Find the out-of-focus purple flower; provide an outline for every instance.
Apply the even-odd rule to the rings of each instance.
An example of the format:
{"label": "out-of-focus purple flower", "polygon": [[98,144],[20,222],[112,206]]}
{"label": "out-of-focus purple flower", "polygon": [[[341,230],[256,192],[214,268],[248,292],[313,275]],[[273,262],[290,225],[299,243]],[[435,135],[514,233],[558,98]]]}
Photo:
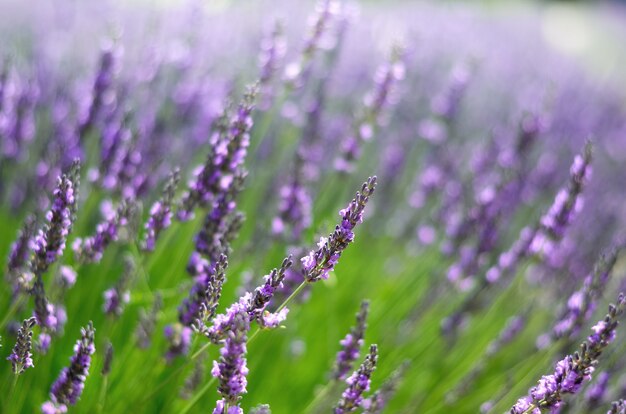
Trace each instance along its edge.
{"label": "out-of-focus purple flower", "polygon": [[151,343],[151,338],[157,323],[158,314],[162,306],[162,299],[161,295],[157,293],[154,298],[152,309],[148,312],[142,309],[139,314],[139,321],[135,332],[135,336],[137,340],[138,348],[145,349],[149,347]]}
{"label": "out-of-focus purple flower", "polygon": [[7,279],[13,286],[14,290],[20,289],[19,288],[18,280],[20,271],[22,273],[29,263],[31,241],[35,233],[36,223],[34,216],[28,216],[25,221],[23,226],[19,233],[16,241],[11,246],[9,256],[7,262]]}
{"label": "out-of-focus purple flower", "polygon": [[59,267],[55,281],[62,289],[68,289],[72,287],[76,282],[77,278],[77,274],[75,270],[70,266],[66,265],[59,266]]}
{"label": "out-of-focus purple flower", "polygon": [[178,356],[187,355],[191,342],[191,338],[193,333],[193,329],[175,322],[175,324],[166,326],[164,330],[164,334],[169,344],[169,348],[165,356],[167,361],[171,361]]}
{"label": "out-of-focus purple flower", "polygon": [[389,59],[382,66],[378,68],[374,78],[375,84],[375,88],[365,96],[363,112],[354,123],[352,134],[348,135],[342,144],[340,157],[335,160],[335,168],[340,171],[349,172],[354,168],[353,162],[359,158],[361,149],[362,142],[371,140],[377,127],[381,125],[381,114],[384,108],[390,105],[394,85],[404,78],[405,68],[402,57],[403,53],[403,47],[394,44]]}
{"label": "out-of-focus purple flower", "polygon": [[336,414],[342,414],[356,411],[362,404],[364,399],[363,394],[369,391],[370,387],[371,377],[376,368],[378,357],[378,350],[377,345],[371,345],[369,352],[365,360],[357,370],[346,380],[348,387],[343,393],[339,402],[333,411]]}
{"label": "out-of-focus purple flower", "polygon": [[261,39],[261,49],[259,59],[260,74],[259,78],[260,110],[268,110],[272,105],[275,94],[274,88],[272,84],[276,73],[284,58],[287,44],[284,35],[284,30],[282,21],[276,20],[267,34]]}
{"label": "out-of-focus purple flower", "polygon": [[[232,309],[222,348],[220,350],[220,356],[219,360],[213,362],[212,376],[218,379],[219,383],[218,387],[218,391],[222,397],[222,406],[220,411],[219,402],[215,412],[224,412],[224,405],[231,407],[237,407],[242,395],[246,393],[247,379],[248,370],[246,356],[246,345],[248,332],[250,328],[250,317],[244,305]],[[229,407],[228,413],[231,412]]]}
{"label": "out-of-focus purple flower", "polygon": [[623,312],[626,305],[624,294],[620,293],[618,298],[617,305],[610,305],[608,314],[592,328],[593,333],[580,345],[580,351],[566,357],[557,363],[553,374],[542,377],[536,386],[530,389],[528,395],[520,399],[510,410],[510,414],[539,413],[547,409],[554,410],[561,406],[562,399],[565,394],[577,394],[585,381],[589,381],[600,356],[605,348],[614,340],[619,317]]}
{"label": "out-of-focus purple flower", "polygon": [[334,0],[319,0],[316,5],[316,14],[310,17],[309,26],[309,33],[305,39],[303,48],[298,60],[288,64],[285,69],[285,78],[287,87],[294,89],[301,88],[309,74],[311,65],[316,53],[322,45],[324,36],[328,33],[330,25],[334,18],[340,11],[340,5],[338,1]]}
{"label": "out-of-focus purple flower", "polygon": [[18,331],[16,344],[13,348],[12,352],[7,359],[7,360],[11,361],[13,372],[17,375],[21,374],[27,369],[34,366],[32,358],[32,338],[33,334],[32,329],[36,323],[36,318],[32,317],[24,320],[19,330]]}
{"label": "out-of-focus purple flower", "polygon": [[84,239],[78,238],[75,240],[72,247],[78,260],[83,263],[96,263],[100,261],[106,248],[119,237],[119,231],[121,227],[127,226],[132,219],[137,210],[136,202],[131,200],[123,200],[115,211],[109,213],[105,220],[97,225],[95,235]]}
{"label": "out-of-focus purple flower", "polygon": [[244,161],[249,143],[249,133],[253,124],[252,115],[257,89],[255,85],[248,88],[244,97],[231,121],[227,130],[223,134],[217,133],[211,139],[211,152],[207,158],[206,163],[196,169],[194,178],[190,181],[188,189],[182,197],[177,214],[179,220],[186,221],[194,217],[194,211],[197,206],[211,206],[217,196],[227,191],[235,180],[235,176],[241,173],[240,168]]}
{"label": "out-of-focus purple flower", "polygon": [[41,332],[38,337],[36,345],[37,350],[42,354],[46,354],[48,351],[50,347],[52,339],[50,334],[45,332]]}
{"label": "out-of-focus purple flower", "polygon": [[76,342],[74,349],[74,354],[71,358],[70,366],[63,369],[57,379],[53,384],[50,391],[50,401],[46,402],[42,407],[42,411],[47,414],[52,407],[62,411],[67,410],[67,406],[76,404],[84,388],[84,384],[91,364],[91,356],[95,351],[94,338],[95,330],[91,321],[87,327],[81,329],[82,338]]}
{"label": "out-of-focus purple flower", "polygon": [[626,401],[622,399],[620,399],[620,400],[612,402],[611,407],[607,413],[608,414],[626,414]]}
{"label": "out-of-focus purple flower", "polygon": [[365,331],[367,324],[367,318],[369,307],[369,301],[362,301],[359,311],[356,316],[356,324],[351,328],[349,333],[340,341],[341,349],[338,353],[336,358],[335,367],[333,371],[333,378],[339,380],[343,380],[346,376],[353,368],[354,361],[359,357],[361,348],[363,344]]}
{"label": "out-of-focus purple flower", "polygon": [[342,253],[354,239],[353,229],[363,220],[363,213],[366,205],[376,186],[376,176],[369,178],[362,186],[361,190],[346,208],[341,210],[340,214],[342,218],[341,224],[336,226],[335,231],[326,238],[322,237],[318,244],[318,249],[312,251],[306,256],[301,259],[304,277],[305,280],[310,283],[318,281],[322,279],[327,279],[329,274],[334,268]]}
{"label": "out-of-focus purple flower", "polygon": [[548,212],[541,218],[539,230],[535,236],[530,246],[530,250],[533,254],[550,255],[554,248],[556,243],[560,241],[563,237],[567,228],[570,224],[575,216],[582,208],[583,200],[581,194],[585,184],[589,179],[592,173],[591,164],[592,147],[589,142],[585,147],[582,155],[577,155],[570,169],[570,179],[567,189],[562,189],[558,192],[554,201]]}
{"label": "out-of-focus purple flower", "polygon": [[104,301],[103,310],[105,314],[119,317],[122,313],[125,306],[130,300],[130,293],[129,286],[135,274],[136,268],[135,263],[130,255],[124,258],[124,270],[121,276],[113,288],[108,289],[103,293]]}
{"label": "out-of-focus purple flower", "polygon": [[[291,181],[282,187],[279,193],[280,199],[278,207],[278,215],[272,220],[272,232],[277,235],[285,235],[291,230],[291,238],[295,240],[299,240],[303,231],[310,227],[311,223],[311,218],[312,202],[308,191],[303,184],[298,170],[291,178]],[[301,169],[297,165],[296,170]],[[302,161],[298,160],[298,164]]]}
{"label": "out-of-focus purple flower", "polygon": [[94,125],[100,112],[107,93],[111,90],[115,75],[116,69],[116,64],[119,59],[118,54],[122,51],[112,44],[104,47],[101,53],[100,58],[99,67],[95,77],[91,94],[89,100],[85,102],[79,120],[77,129],[81,142],[84,140],[87,133]]}
{"label": "out-of-focus purple flower", "polygon": [[75,161],[70,170],[70,172],[59,177],[56,189],[54,191],[54,200],[51,209],[47,212],[46,217],[47,222],[45,226],[33,240],[33,245],[34,257],[31,263],[31,268],[34,273],[38,275],[43,274],[53,262],[54,262],[63,254],[67,237],[70,233],[76,210],[79,171],[80,165],[78,161]]}
{"label": "out-of-focus purple flower", "polygon": [[156,242],[161,232],[170,226],[172,215],[171,208],[180,177],[180,171],[177,167],[171,173],[167,181],[160,200],[154,203],[151,208],[149,218],[145,225],[145,233],[142,245],[143,250],[150,252],[154,250]]}
{"label": "out-of-focus purple flower", "polygon": [[585,398],[588,411],[598,407],[602,402],[606,395],[608,385],[611,375],[605,371],[598,374],[597,377],[596,382],[592,384],[588,389],[585,395]]}
{"label": "out-of-focus purple flower", "polygon": [[569,298],[557,321],[554,325],[551,333],[539,337],[537,344],[539,348],[544,348],[552,342],[561,338],[569,338],[571,341],[576,339],[582,326],[592,315],[596,308],[597,302],[604,290],[609,279],[613,268],[617,260],[617,249],[605,254],[601,255],[595,265],[592,273],[586,277],[583,283],[583,287],[572,294]]}

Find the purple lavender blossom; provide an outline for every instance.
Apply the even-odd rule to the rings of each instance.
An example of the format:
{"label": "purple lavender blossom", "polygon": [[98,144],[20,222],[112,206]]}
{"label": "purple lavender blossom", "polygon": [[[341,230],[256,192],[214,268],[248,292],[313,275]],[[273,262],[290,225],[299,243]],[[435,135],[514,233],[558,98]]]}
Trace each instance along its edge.
{"label": "purple lavender blossom", "polygon": [[582,326],[592,315],[596,308],[598,299],[600,298],[606,286],[613,268],[617,260],[617,250],[614,250],[605,255],[601,255],[595,265],[592,273],[586,277],[583,283],[583,287],[572,294],[569,298],[566,306],[562,311],[557,321],[554,325],[551,333],[542,335],[538,338],[537,345],[540,348],[544,348],[552,342],[561,338],[568,338],[572,341],[576,339]]}
{"label": "purple lavender blossom", "polygon": [[257,89],[254,85],[253,87],[249,87],[242,101],[239,106],[236,114],[231,120],[227,131],[223,134],[217,134],[211,141],[212,151],[209,155],[206,162],[196,170],[194,179],[190,182],[188,190],[182,197],[177,214],[177,218],[182,221],[190,220],[194,215],[194,210],[198,206],[212,205],[212,201],[221,194],[229,189],[240,169],[244,161],[249,143],[249,133],[253,124],[252,115]]}
{"label": "purple lavender blossom", "polygon": [[381,114],[384,108],[388,106],[391,102],[390,96],[392,95],[394,85],[404,78],[405,68],[402,58],[403,52],[403,48],[398,45],[393,45],[389,59],[382,66],[378,68],[374,78],[375,84],[375,88],[365,96],[365,104],[362,115],[358,117],[353,126],[353,132],[343,142],[341,148],[341,154],[335,161],[335,168],[340,171],[349,172],[354,168],[354,161],[359,158],[361,149],[362,142],[371,140],[377,127],[381,124]]}
{"label": "purple lavender blossom", "polygon": [[164,334],[169,344],[169,347],[165,357],[168,363],[178,356],[186,355],[189,351],[193,330],[190,328],[177,323],[171,325],[167,325],[164,330]]}
{"label": "purple lavender blossom", "polygon": [[528,395],[518,400],[509,412],[513,414],[522,414],[531,412],[535,413],[548,409],[554,410],[561,407],[563,395],[568,394],[575,394],[579,392],[585,381],[589,381],[600,356],[606,347],[615,339],[616,329],[618,325],[618,318],[623,312],[626,307],[626,300],[623,293],[619,293],[617,305],[610,305],[608,314],[592,328],[593,333],[580,346],[580,351],[566,357],[557,363],[553,374],[542,377],[537,386],[530,389]]}
{"label": "purple lavender blossom", "polygon": [[333,411],[336,414],[342,414],[356,411],[362,404],[364,399],[363,394],[370,389],[371,376],[376,368],[378,356],[378,350],[377,345],[371,345],[369,352],[365,360],[357,370],[346,380],[348,387],[343,393],[339,402]]}
{"label": "purple lavender blossom", "polygon": [[99,114],[103,105],[103,101],[107,92],[111,89],[115,74],[119,51],[111,44],[103,48],[100,57],[99,67],[94,80],[91,97],[86,106],[82,109],[83,113],[80,117],[77,129],[77,134],[83,142],[88,131],[93,128]]}
{"label": "purple lavender blossom", "polygon": [[316,5],[316,14],[310,17],[309,24],[309,32],[305,40],[303,48],[298,60],[288,64],[285,69],[285,78],[287,87],[291,89],[295,89],[303,87],[305,81],[309,74],[312,62],[316,53],[320,48],[323,38],[328,32],[332,19],[340,12],[340,5],[338,1],[332,0],[319,0]]}
{"label": "purple lavender blossom", "polygon": [[23,226],[19,233],[16,241],[11,246],[9,256],[7,262],[7,276],[9,280],[13,285],[14,289],[18,289],[17,280],[19,272],[23,270],[28,264],[30,253],[31,240],[35,233],[36,223],[34,216],[28,216],[25,221]]}
{"label": "purple lavender blossom", "polygon": [[120,228],[128,225],[133,215],[136,211],[136,205],[134,201],[130,200],[123,200],[115,211],[109,213],[105,220],[97,225],[95,235],[84,239],[78,238],[75,240],[72,247],[77,258],[80,262],[87,263],[98,263],[102,258],[104,251],[110,244],[118,239]]}
{"label": "purple lavender blossom", "polygon": [[378,390],[376,390],[372,396],[364,399],[361,405],[363,409],[363,414],[380,414],[393,396],[408,366],[408,361],[405,361],[385,380]]}
{"label": "purple lavender blossom", "polygon": [[266,110],[270,108],[273,102],[275,92],[272,83],[275,74],[283,60],[286,52],[286,40],[284,36],[284,30],[282,21],[276,20],[272,26],[270,31],[261,39],[261,52],[259,57],[260,77],[259,75],[260,102],[259,106],[261,110]]}
{"label": "purple lavender blossom", "polygon": [[582,155],[577,155],[570,169],[570,177],[569,184],[567,189],[562,189],[558,192],[554,201],[548,212],[541,218],[539,230],[535,236],[530,246],[530,252],[534,254],[549,255],[555,249],[555,244],[563,238],[565,231],[568,227],[577,213],[582,209],[583,199],[581,195],[585,184],[589,179],[592,173],[591,162],[592,148],[590,143],[587,143]]}
{"label": "purple lavender blossom", "polygon": [[[220,413],[225,411],[225,406],[233,407],[237,407],[242,395],[246,393],[247,379],[248,370],[246,356],[246,345],[248,332],[250,328],[250,318],[245,306],[239,306],[232,309],[228,323],[228,329],[225,334],[219,360],[213,362],[212,376],[218,379],[219,383],[218,388],[218,392],[222,396],[221,407],[219,402],[214,412]],[[227,413],[231,412],[229,407]]]}
{"label": "purple lavender blossom", "polygon": [[[310,227],[311,221],[312,202],[308,191],[303,184],[300,175],[300,167],[296,165],[296,172],[292,177],[290,182],[283,186],[279,192],[280,199],[278,207],[278,215],[272,220],[272,232],[276,235],[285,235],[290,227],[291,230],[291,238],[294,240],[299,240],[303,231]],[[302,162],[298,156],[297,164]]]}
{"label": "purple lavender blossom", "polygon": [[612,402],[611,407],[607,414],[626,414],[626,401],[622,399],[620,399],[620,400]]}
{"label": "purple lavender blossom", "polygon": [[591,410],[597,407],[601,404],[607,393],[608,384],[611,376],[608,372],[604,371],[597,375],[597,379],[595,383],[591,384],[585,394],[586,405],[588,410]]}
{"label": "purple lavender blossom", "polygon": [[36,323],[36,318],[32,317],[23,321],[17,335],[17,340],[12,352],[7,359],[7,360],[11,361],[13,372],[17,375],[21,374],[27,369],[34,366],[32,358],[32,338],[33,334],[32,329]]}
{"label": "purple lavender blossom", "polygon": [[130,300],[130,293],[129,286],[135,274],[136,268],[133,258],[127,255],[124,259],[124,271],[115,286],[107,290],[103,293],[104,301],[103,310],[105,314],[117,317],[121,315],[125,306]]}
{"label": "purple lavender blossom", "polygon": [[354,361],[358,359],[364,340],[364,336],[367,324],[367,318],[369,307],[369,301],[362,301],[359,311],[356,316],[356,324],[350,330],[346,337],[340,341],[341,349],[338,353],[336,358],[335,367],[333,371],[333,378],[337,380],[344,380],[346,376],[353,368]]}
{"label": "purple lavender blossom", "polygon": [[40,230],[38,235],[34,238],[33,243],[34,258],[31,263],[31,268],[34,273],[39,275],[45,272],[51,264],[57,260],[63,253],[67,237],[70,233],[76,210],[76,202],[78,187],[78,177],[80,165],[78,161],[75,161],[71,168],[69,173],[65,174],[58,178],[57,186],[54,192],[54,200],[51,208],[46,215],[47,224]]}
{"label": "purple lavender blossom", "polygon": [[198,319],[202,319],[202,325],[212,319],[215,314],[221,296],[222,286],[225,280],[225,272],[228,266],[227,257],[222,254],[214,266],[206,265],[195,277],[195,281],[188,296],[178,310],[179,316],[179,321],[186,326],[192,326],[192,324],[196,324]]}
{"label": "purple lavender blossom", "polygon": [[376,176],[369,178],[362,186],[361,191],[357,192],[356,196],[347,207],[339,212],[342,217],[341,225],[337,225],[334,232],[330,234],[328,238],[322,237],[318,244],[318,249],[312,251],[306,256],[301,259],[303,269],[304,279],[310,283],[318,281],[321,279],[327,279],[329,274],[334,268],[342,253],[354,239],[353,229],[363,220],[363,213],[366,205],[376,186]]}
{"label": "purple lavender blossom", "polygon": [[172,214],[171,209],[172,203],[180,178],[180,171],[177,167],[171,173],[167,181],[160,200],[154,203],[151,208],[149,218],[145,225],[145,233],[142,245],[144,251],[154,251],[156,242],[161,232],[169,227],[171,223]]}
{"label": "purple lavender blossom", "polygon": [[53,408],[61,412],[67,411],[67,406],[76,404],[84,388],[84,384],[91,364],[91,356],[95,351],[94,338],[95,330],[91,321],[87,327],[81,329],[82,338],[76,342],[74,349],[74,354],[71,358],[71,363],[69,367],[63,368],[58,378],[53,384],[50,391],[50,401],[46,402],[42,407],[42,413],[47,414]]}

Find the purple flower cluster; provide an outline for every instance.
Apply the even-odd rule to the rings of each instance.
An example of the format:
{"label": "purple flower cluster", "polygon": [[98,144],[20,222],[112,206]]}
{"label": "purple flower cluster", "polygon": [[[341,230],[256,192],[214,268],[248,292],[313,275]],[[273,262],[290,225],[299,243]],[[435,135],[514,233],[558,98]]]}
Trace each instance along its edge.
{"label": "purple flower cluster", "polygon": [[575,394],[579,392],[585,381],[589,381],[600,356],[605,348],[615,339],[615,331],[618,324],[618,317],[623,313],[626,303],[624,295],[620,293],[618,298],[617,305],[610,305],[608,315],[592,328],[593,333],[580,345],[580,351],[566,357],[557,363],[554,374],[543,376],[535,387],[531,388],[528,395],[518,400],[509,412],[513,414],[525,414],[529,413],[538,414],[547,409],[555,410],[562,406],[563,394]]}
{"label": "purple flower cluster", "polygon": [[51,264],[57,260],[63,253],[66,241],[71,229],[76,209],[78,185],[78,177],[80,165],[76,160],[69,173],[61,176],[58,180],[56,189],[54,191],[54,200],[51,208],[46,214],[47,223],[34,239],[33,244],[34,257],[30,267],[35,274],[41,274],[45,272]]}
{"label": "purple flower cluster", "polygon": [[11,361],[13,372],[17,375],[21,374],[27,369],[34,366],[32,358],[32,336],[33,334],[32,329],[36,323],[36,318],[32,317],[23,321],[17,335],[17,340],[12,352],[7,359],[7,360]]}
{"label": "purple flower cluster", "polygon": [[353,162],[358,159],[360,155],[360,147],[363,141],[368,141],[372,139],[376,128],[381,124],[381,114],[384,108],[390,104],[394,85],[404,78],[405,70],[405,66],[402,59],[403,49],[401,46],[397,45],[392,48],[390,59],[377,69],[374,80],[375,82],[375,88],[365,96],[365,106],[363,110],[363,114],[355,121],[352,134],[348,135],[342,144],[341,151],[341,155],[335,161],[335,168],[340,171],[349,172],[354,168]]}
{"label": "purple flower cluster", "polygon": [[577,337],[582,326],[592,315],[596,308],[598,299],[602,294],[606,286],[613,268],[617,260],[617,250],[614,250],[605,255],[601,255],[599,259],[595,264],[593,272],[584,279],[583,287],[570,295],[565,307],[561,313],[550,334],[541,335],[538,339],[537,344],[539,348],[544,348],[553,341],[562,338],[568,338],[572,341]]}
{"label": "purple flower cluster", "polygon": [[232,118],[227,129],[223,133],[219,131],[212,136],[210,142],[212,149],[205,164],[196,169],[195,177],[189,184],[189,188],[183,196],[177,214],[179,220],[186,221],[194,217],[194,211],[197,206],[211,206],[217,197],[227,191],[235,180],[237,174],[241,174],[240,169],[246,156],[250,138],[249,133],[253,125],[252,114],[257,90],[255,86],[249,88],[238,108],[236,113]]}
{"label": "purple flower cluster", "polygon": [[280,20],[276,20],[267,34],[262,38],[259,59],[260,72],[259,81],[260,109],[265,110],[269,109],[272,105],[275,92],[272,83],[279,66],[283,61],[286,51],[286,40],[284,36],[284,31],[283,24]]}
{"label": "purple flower cluster", "polygon": [[346,380],[348,387],[343,393],[339,402],[332,412],[335,414],[343,414],[356,411],[362,404],[364,399],[363,394],[370,389],[371,376],[376,368],[378,357],[378,350],[377,345],[371,345],[369,352],[365,360],[357,370]]}
{"label": "purple flower cluster", "polygon": [[122,275],[114,287],[108,289],[103,293],[104,301],[103,310],[105,314],[118,317],[122,314],[124,307],[130,300],[130,293],[129,286],[135,274],[136,268],[135,263],[130,255],[124,258],[124,270]]}
{"label": "purple flower cluster", "polygon": [[137,207],[134,201],[130,200],[123,200],[116,210],[111,210],[105,211],[106,215],[105,220],[97,225],[95,235],[84,239],[78,238],[75,240],[72,247],[77,258],[80,262],[87,263],[98,263],[102,258],[104,251],[110,244],[118,239],[120,228],[126,226],[133,217],[136,212]]}
{"label": "purple flower cluster", "polygon": [[309,193],[303,184],[297,170],[290,182],[283,186],[279,192],[280,199],[278,207],[278,215],[272,220],[272,232],[277,235],[285,235],[286,231],[291,227],[291,238],[295,240],[299,240],[303,231],[310,227],[312,219],[311,220],[312,201]]}
{"label": "purple flower cluster", "polygon": [[[247,378],[248,370],[246,356],[246,345],[248,332],[250,328],[250,318],[246,308],[242,305],[231,307],[229,314],[228,322],[223,321],[222,325],[225,338],[220,352],[220,356],[219,360],[213,362],[212,376],[218,379],[219,383],[218,387],[218,391],[222,397],[214,411],[214,414],[227,413],[231,413],[230,408],[226,411],[225,407],[237,407],[242,394],[246,394]],[[243,411],[239,408],[231,412],[242,413]]]}
{"label": "purple flower cluster", "polygon": [[74,354],[71,358],[70,366],[63,369],[57,379],[53,384],[50,391],[50,400],[42,405],[42,410],[43,414],[54,414],[67,411],[67,406],[76,404],[84,388],[84,384],[91,364],[91,356],[95,351],[94,339],[95,331],[91,322],[86,327],[81,329],[81,339],[78,340],[74,348]]}
{"label": "purple flower cluster", "polygon": [[183,325],[188,326],[195,324],[200,316],[204,323],[213,318],[221,296],[222,286],[225,280],[225,272],[228,266],[227,257],[223,254],[214,265],[208,265],[204,267],[200,273],[195,276],[195,280],[188,297],[183,302],[178,310],[179,316],[179,320]]}
{"label": "purple flower cluster", "polygon": [[622,399],[616,401],[611,404],[611,407],[607,414],[626,414],[626,401]]}
{"label": "purple flower cluster", "polygon": [[148,220],[145,225],[145,233],[142,245],[143,249],[150,252],[154,250],[156,242],[161,232],[170,226],[172,217],[171,207],[180,178],[180,171],[177,167],[171,173],[167,181],[160,200],[156,201],[152,206],[150,210],[150,214]]}
{"label": "purple flower cluster", "polygon": [[336,380],[343,380],[346,376],[353,368],[354,361],[358,359],[364,340],[364,336],[367,324],[367,320],[369,305],[369,301],[363,301],[359,310],[356,316],[356,325],[354,325],[344,339],[340,340],[341,349],[337,354],[333,376]]}
{"label": "purple flower cluster", "polygon": [[189,352],[193,330],[189,327],[177,323],[171,325],[167,325],[164,329],[164,335],[168,342],[169,346],[165,356],[167,361],[171,361],[178,356],[185,355]]}
{"label": "purple flower cluster", "polygon": [[363,220],[363,213],[366,205],[374,191],[376,186],[376,176],[369,178],[362,186],[361,190],[346,208],[341,210],[339,213],[342,218],[341,224],[336,226],[335,231],[326,238],[322,237],[318,244],[318,249],[312,251],[306,256],[301,259],[304,277],[305,280],[310,283],[318,281],[322,279],[327,279],[329,274],[334,268],[342,253],[354,239],[353,229]]}

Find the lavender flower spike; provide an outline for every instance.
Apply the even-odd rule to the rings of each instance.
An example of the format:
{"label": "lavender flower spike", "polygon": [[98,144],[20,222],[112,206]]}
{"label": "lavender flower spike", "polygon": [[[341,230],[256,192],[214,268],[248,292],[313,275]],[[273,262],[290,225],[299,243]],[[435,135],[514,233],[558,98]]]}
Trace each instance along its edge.
{"label": "lavender flower spike", "polygon": [[[179,321],[186,326],[191,326],[195,323],[200,331],[205,323],[213,318],[221,296],[222,286],[225,280],[225,273],[228,266],[227,256],[221,255],[216,264],[197,276],[188,297],[179,308]],[[196,320],[201,319],[201,321]]]}
{"label": "lavender flower spike", "polygon": [[50,400],[42,405],[42,412],[45,414],[63,412],[67,411],[67,406],[76,404],[84,388],[84,383],[89,372],[91,361],[91,356],[95,351],[94,338],[95,330],[91,321],[87,327],[81,329],[82,337],[77,342],[74,349],[74,354],[71,358],[71,362],[70,366],[63,369],[58,378],[52,386],[50,393]]}
{"label": "lavender flower spike", "polygon": [[78,260],[85,263],[98,263],[102,258],[104,251],[110,244],[118,239],[120,227],[126,226],[133,215],[136,212],[137,206],[135,202],[130,200],[123,200],[115,211],[104,221],[97,225],[95,235],[84,239],[77,238],[74,242],[72,247]]}
{"label": "lavender flower spike", "polygon": [[142,245],[143,250],[150,252],[154,250],[156,242],[161,232],[170,226],[172,215],[171,209],[172,203],[180,178],[180,170],[177,168],[172,171],[165,186],[161,199],[155,202],[150,209],[150,215],[145,226],[146,231]]}
{"label": "lavender flower spike", "polygon": [[244,412],[237,406],[242,394],[246,393],[247,379],[248,370],[245,356],[247,351],[246,346],[248,332],[250,328],[250,317],[244,306],[240,306],[231,308],[229,329],[227,333],[221,349],[219,361],[214,361],[211,373],[213,377],[217,378],[219,382],[218,391],[222,397],[213,413],[242,413]]}
{"label": "lavender flower spike", "polygon": [[17,334],[17,340],[12,352],[7,359],[12,363],[13,372],[17,375],[23,373],[27,368],[34,367],[32,359],[32,336],[33,334],[32,329],[36,323],[36,318],[32,317],[24,320]]}
{"label": "lavender flower spike", "polygon": [[342,216],[341,224],[336,226],[335,231],[327,238],[322,237],[318,244],[318,249],[312,251],[306,256],[301,259],[303,271],[304,279],[310,283],[318,281],[322,279],[327,279],[329,274],[334,268],[342,253],[354,239],[353,229],[363,220],[363,213],[366,205],[376,186],[376,175],[369,178],[362,186],[361,191],[357,193],[355,197],[345,209],[340,210],[339,214]]}
{"label": "lavender flower spike", "polygon": [[54,192],[54,199],[51,209],[47,212],[46,217],[47,223],[44,227],[34,239],[34,257],[30,267],[35,274],[43,274],[54,261],[63,254],[67,237],[71,230],[72,224],[75,218],[80,163],[77,159],[73,164],[68,174],[65,174],[58,178],[57,186]]}
{"label": "lavender flower spike", "polygon": [[408,361],[405,361],[389,376],[381,386],[371,397],[364,400],[362,404],[364,414],[380,414],[384,409],[395,392],[408,366]]}
{"label": "lavender flower spike", "polygon": [[122,275],[114,287],[107,290],[103,293],[104,299],[104,304],[103,309],[105,314],[119,317],[121,315],[125,305],[130,301],[130,293],[129,286],[135,273],[136,267],[132,257],[126,256],[124,259],[124,270]]}
{"label": "lavender flower spike", "polygon": [[610,305],[608,314],[592,328],[593,332],[580,346],[580,351],[567,356],[556,364],[555,372],[550,375],[544,376],[539,380],[538,385],[530,389],[528,395],[519,399],[509,412],[512,414],[538,414],[546,410],[553,412],[562,405],[563,394],[575,394],[579,392],[585,381],[589,381],[600,356],[605,348],[615,339],[616,329],[619,323],[618,318],[624,311],[626,307],[626,300],[623,293],[619,293],[617,305]]}
{"label": "lavender flower spike", "polygon": [[348,387],[344,392],[338,404],[334,409],[333,414],[343,414],[356,411],[362,405],[363,399],[363,393],[369,391],[372,374],[376,368],[378,356],[378,352],[377,345],[371,345],[369,353],[366,358],[357,371],[356,371],[346,380]]}
{"label": "lavender flower spike", "polygon": [[609,414],[626,414],[626,401],[622,399],[621,399],[617,401],[616,401],[611,404],[611,409],[606,413]]}
{"label": "lavender flower spike", "polygon": [[25,221],[23,226],[19,233],[17,240],[12,244],[7,262],[7,273],[8,281],[11,282],[17,289],[17,284],[18,274],[27,266],[30,253],[30,248],[31,240],[34,235],[36,227],[36,222],[34,216],[28,216]]}
{"label": "lavender flower spike", "polygon": [[361,303],[360,309],[356,316],[356,325],[351,328],[350,333],[347,334],[345,338],[340,341],[341,349],[338,353],[333,374],[333,378],[340,380],[345,379],[346,375],[352,370],[354,362],[359,356],[361,348],[363,344],[363,339],[367,324],[366,323],[369,307],[369,302],[365,300]]}
{"label": "lavender flower spike", "polygon": [[590,143],[587,143],[582,154],[576,156],[570,170],[570,179],[567,189],[562,189],[558,192],[552,205],[547,213],[541,218],[539,230],[535,236],[529,248],[532,253],[549,255],[555,246],[555,243],[560,241],[563,237],[567,228],[572,221],[575,215],[582,209],[583,201],[581,195],[585,183],[590,177],[592,173],[591,163],[592,153],[592,147]]}

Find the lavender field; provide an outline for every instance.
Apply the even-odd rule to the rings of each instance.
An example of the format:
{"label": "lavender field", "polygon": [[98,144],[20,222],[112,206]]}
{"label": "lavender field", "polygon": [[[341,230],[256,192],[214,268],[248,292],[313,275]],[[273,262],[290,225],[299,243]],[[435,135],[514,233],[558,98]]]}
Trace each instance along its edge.
{"label": "lavender field", "polygon": [[[533,4],[487,7],[476,2],[354,2],[342,0],[292,1],[75,2],[63,0],[33,6],[16,0],[0,0],[0,266],[4,275],[0,292],[0,413],[277,413],[515,413],[626,413],[626,328],[619,325],[626,307],[626,59],[626,7],[611,3],[596,7]],[[572,20],[585,30],[569,31]]]}

